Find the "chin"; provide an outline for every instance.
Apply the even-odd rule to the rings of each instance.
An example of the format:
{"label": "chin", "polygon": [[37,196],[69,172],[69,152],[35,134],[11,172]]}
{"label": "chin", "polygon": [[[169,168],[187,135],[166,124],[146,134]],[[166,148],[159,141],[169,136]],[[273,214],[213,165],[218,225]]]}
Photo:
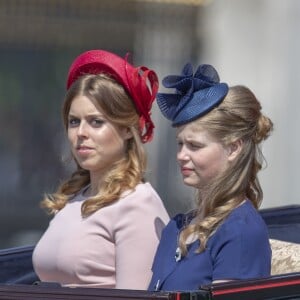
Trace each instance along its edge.
{"label": "chin", "polygon": [[187,179],[183,179],[183,183],[188,186],[195,187],[195,188],[199,185],[197,183],[191,180]]}
{"label": "chin", "polygon": [[80,167],[85,170],[90,171],[93,169],[93,166],[89,165],[91,164],[85,163],[79,163]]}

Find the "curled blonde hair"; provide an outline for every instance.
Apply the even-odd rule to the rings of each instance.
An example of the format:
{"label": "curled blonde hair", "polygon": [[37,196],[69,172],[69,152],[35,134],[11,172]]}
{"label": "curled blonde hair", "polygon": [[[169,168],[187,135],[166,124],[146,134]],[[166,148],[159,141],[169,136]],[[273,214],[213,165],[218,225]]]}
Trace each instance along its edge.
{"label": "curled blonde hair", "polygon": [[[81,207],[83,217],[87,217],[103,207],[108,205],[119,199],[120,195],[125,191],[134,189],[138,183],[144,180],[143,178],[146,167],[146,155],[140,138],[139,117],[133,102],[125,91],[123,87],[112,78],[104,74],[97,75],[86,75],[81,77],[71,86],[66,95],[62,110],[63,121],[66,131],[68,128],[68,116],[72,101],[75,97],[83,95],[90,99],[94,105],[104,113],[107,119],[117,126],[130,129],[133,137],[127,141],[126,156],[122,159],[114,164],[105,179],[97,195],[86,200]],[[52,214],[62,209],[73,196],[90,183],[90,178],[89,171],[82,169],[76,161],[77,168],[70,178],[61,184],[55,193],[45,195],[42,205],[50,214]]]}
{"label": "curled blonde hair", "polygon": [[187,240],[190,235],[195,235],[200,241],[200,247],[197,251],[201,252],[205,249],[208,239],[216,230],[234,208],[238,206],[247,198],[251,201],[255,208],[259,207],[263,197],[263,193],[259,181],[256,174],[261,170],[264,159],[260,148],[260,144],[263,140],[267,139],[273,129],[273,122],[261,112],[261,105],[252,92],[246,86],[232,86],[227,95],[220,105],[215,108],[207,114],[194,121],[195,129],[198,125],[225,146],[239,140],[242,140],[242,149],[238,156],[230,167],[216,178],[205,193],[205,199],[199,192],[198,200],[198,211],[194,212],[196,222],[185,227],[180,234],[179,240],[179,244],[184,256],[187,252]]}

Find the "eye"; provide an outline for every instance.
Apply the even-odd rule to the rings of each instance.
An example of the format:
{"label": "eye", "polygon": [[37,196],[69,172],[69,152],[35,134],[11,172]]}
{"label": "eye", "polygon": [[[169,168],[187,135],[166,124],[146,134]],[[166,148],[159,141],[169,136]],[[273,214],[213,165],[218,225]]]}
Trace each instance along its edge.
{"label": "eye", "polygon": [[94,127],[100,127],[104,124],[104,120],[99,118],[93,118],[90,120],[90,124]]}
{"label": "eye", "polygon": [[191,143],[188,143],[188,147],[192,150],[197,150],[203,147],[203,145],[194,143],[193,142],[189,142]]}
{"label": "eye", "polygon": [[183,142],[181,141],[177,141],[177,146],[178,148],[182,148],[183,144]]}
{"label": "eye", "polygon": [[79,125],[80,124],[80,120],[77,118],[71,117],[70,119],[69,117],[68,123],[69,127],[75,127]]}

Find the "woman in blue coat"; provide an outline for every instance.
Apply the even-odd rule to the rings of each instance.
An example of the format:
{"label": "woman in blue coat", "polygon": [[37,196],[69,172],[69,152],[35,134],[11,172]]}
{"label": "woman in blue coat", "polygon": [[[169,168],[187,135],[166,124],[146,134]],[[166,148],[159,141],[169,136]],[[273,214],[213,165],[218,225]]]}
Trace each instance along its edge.
{"label": "woman in blue coat", "polygon": [[271,254],[267,228],[257,210],[261,203],[263,194],[257,175],[262,166],[263,157],[260,150],[260,145],[269,135],[273,127],[272,121],[261,112],[261,105],[252,92],[245,86],[228,87],[227,83],[221,83],[217,71],[210,65],[200,65],[194,74],[192,64],[187,64],[180,75],[170,75],[163,79],[164,87],[175,89],[174,93],[159,93],[157,99],[161,112],[176,128],[178,148],[177,157],[183,180],[186,185],[193,187],[197,190],[197,209],[185,214],[176,215],[165,228],[153,264],[153,275],[149,288],[151,290],[194,290],[203,285],[225,281],[263,277],[270,276]]}

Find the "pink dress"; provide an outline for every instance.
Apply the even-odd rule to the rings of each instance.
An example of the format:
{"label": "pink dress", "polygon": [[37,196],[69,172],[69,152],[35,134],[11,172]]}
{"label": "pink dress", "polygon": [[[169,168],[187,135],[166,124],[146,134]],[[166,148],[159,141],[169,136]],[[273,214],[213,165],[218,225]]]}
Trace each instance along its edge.
{"label": "pink dress", "polygon": [[99,210],[87,218],[81,218],[81,205],[85,199],[81,192],[61,210],[57,213],[51,221],[48,228],[36,246],[33,253],[33,262],[34,268],[41,281],[56,282],[66,286],[94,287],[128,289],[147,289],[152,274],[151,269],[153,260],[162,230],[170,219],[160,198],[149,183],[143,183],[138,185],[134,191],[125,193],[118,201]]}

